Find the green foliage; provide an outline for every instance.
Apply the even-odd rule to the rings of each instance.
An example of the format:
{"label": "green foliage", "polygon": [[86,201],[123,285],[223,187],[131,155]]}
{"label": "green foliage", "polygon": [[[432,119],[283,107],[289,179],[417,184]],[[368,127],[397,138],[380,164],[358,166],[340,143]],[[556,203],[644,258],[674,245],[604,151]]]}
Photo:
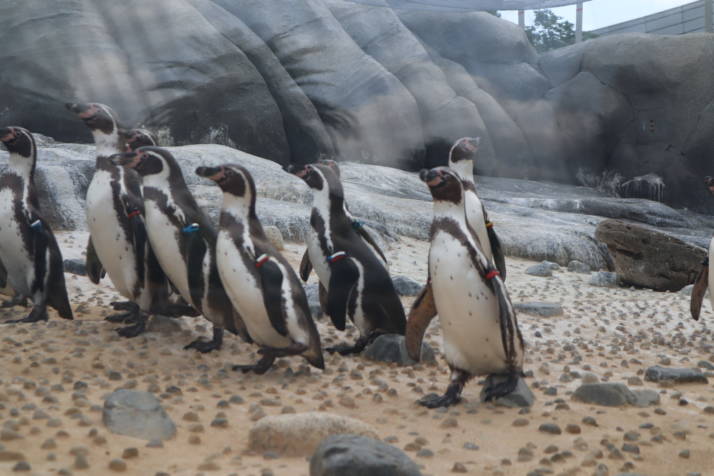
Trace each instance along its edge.
{"label": "green foliage", "polygon": [[575,42],[575,26],[570,22],[557,15],[550,10],[535,10],[535,20],[533,26],[527,26],[525,30],[529,40],[538,51],[542,52],[570,45]]}

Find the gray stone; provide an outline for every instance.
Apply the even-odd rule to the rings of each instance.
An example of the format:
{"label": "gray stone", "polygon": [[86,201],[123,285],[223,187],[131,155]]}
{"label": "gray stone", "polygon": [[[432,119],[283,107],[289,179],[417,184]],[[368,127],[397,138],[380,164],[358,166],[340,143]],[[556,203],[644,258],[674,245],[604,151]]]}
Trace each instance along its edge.
{"label": "gray stone", "polygon": [[547,262],[544,262],[531,266],[526,269],[526,274],[534,276],[543,277],[552,277],[553,273],[551,265]]}
{"label": "gray stone", "polygon": [[270,225],[268,226],[264,226],[263,228],[266,236],[270,242],[276,249],[280,251],[284,249],[284,242],[282,234],[279,228],[275,226]]}
{"label": "gray stone", "polygon": [[409,277],[401,275],[394,275],[392,279],[395,289],[400,296],[416,296],[420,293],[424,286],[424,284],[420,283],[413,279]]}
{"label": "gray stone", "polygon": [[[492,400],[497,405],[513,408],[524,407],[528,407],[532,406],[535,400],[535,397],[523,378],[519,377],[517,385],[513,392],[505,396]],[[489,376],[488,379],[491,379],[496,384],[503,380],[505,377],[493,376]],[[485,400],[485,389],[482,389],[480,395],[480,399],[483,403]]]}
{"label": "gray stone", "polygon": [[660,396],[658,392],[654,390],[650,389],[637,389],[632,391],[636,398],[634,405],[640,407],[645,407],[653,405],[656,405],[660,403]]}
{"label": "gray stone", "polygon": [[677,291],[694,281],[703,261],[707,254],[704,249],[693,246],[667,234],[641,226],[616,220],[605,220],[598,225],[595,235],[597,239],[606,244],[613,259],[616,272],[625,284],[648,288],[660,291]]}
{"label": "gray stone", "polygon": [[324,412],[306,412],[308,413],[287,414],[266,416],[257,421],[249,433],[249,446],[251,450],[262,454],[268,451],[272,451],[283,456],[308,456],[313,454],[322,441],[329,436],[345,434],[364,436],[376,438],[377,434],[373,427],[357,419]]}
{"label": "gray stone", "polygon": [[591,272],[591,267],[585,263],[577,260],[573,260],[568,263],[567,267],[568,271],[577,273],[581,273],[586,274]]}
{"label": "gray stone", "polygon": [[324,440],[310,459],[310,476],[418,476],[422,475],[419,468],[402,450],[375,439],[362,436],[350,435],[329,436]]}
{"label": "gray stone", "polygon": [[82,276],[86,276],[86,267],[84,261],[77,259],[65,259],[63,263],[65,272]]}
{"label": "gray stone", "polygon": [[590,285],[598,287],[619,287],[619,279],[617,273],[611,272],[602,271],[598,271],[591,274],[590,278],[588,282]]}
{"label": "gray stone", "polygon": [[557,303],[537,302],[528,302],[524,303],[515,303],[514,306],[517,311],[528,314],[543,317],[553,317],[563,315],[563,309],[561,305]]}
{"label": "gray stone", "polygon": [[[404,336],[396,334],[383,334],[378,337],[364,349],[361,355],[365,358],[370,360],[389,363],[397,363],[402,366],[407,366],[417,364],[409,356],[406,349]],[[436,361],[434,350],[424,341],[422,345],[420,362],[433,365]]]}
{"label": "gray stone", "polygon": [[658,366],[652,366],[647,369],[645,373],[645,380],[653,382],[669,381],[677,383],[708,383],[708,380],[701,370],[696,368],[669,368]]}
{"label": "gray stone", "polygon": [[608,406],[622,406],[630,404],[636,404],[637,400],[636,396],[626,385],[619,383],[595,383],[591,384],[584,384],[577,388],[573,394],[573,398],[584,403]]}
{"label": "gray stone", "polygon": [[110,394],[104,402],[103,415],[103,421],[108,430],[114,433],[149,440],[166,440],[172,438],[176,432],[176,426],[162,407],[158,399],[152,394],[147,392],[121,389]]}

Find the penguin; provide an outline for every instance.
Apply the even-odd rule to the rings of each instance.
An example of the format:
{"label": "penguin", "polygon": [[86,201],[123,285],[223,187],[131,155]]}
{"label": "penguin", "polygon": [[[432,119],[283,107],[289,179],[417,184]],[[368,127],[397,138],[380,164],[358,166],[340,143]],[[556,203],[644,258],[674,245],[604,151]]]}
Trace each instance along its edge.
{"label": "penguin", "polygon": [[130,301],[111,303],[115,310],[124,312],[106,317],[111,322],[135,323],[116,330],[122,337],[135,337],[145,331],[148,316],[166,308],[169,292],[168,281],[154,254],[147,236],[143,215],[143,203],[140,179],[136,174],[114,164],[109,157],[124,150],[124,144],[119,132],[117,116],[111,108],[102,104],[91,103],[87,104],[66,104],[67,109],[78,115],[93,134],[97,155],[94,174],[88,188],[86,197],[87,217],[90,239],[87,250],[87,267],[89,277],[96,285],[106,271],[117,292]]}
{"label": "penguin", "polygon": [[[714,271],[709,265],[710,261],[714,258],[714,238],[711,239],[707,257],[702,264],[702,267],[694,284],[690,300],[690,311],[694,320],[699,320],[703,300],[707,290],[709,290],[710,302],[714,310]],[[708,176],[704,178],[704,183],[709,193],[714,195],[714,178]]]}
{"label": "penguin", "polygon": [[173,285],[187,303],[213,323],[213,339],[207,342],[198,340],[186,346],[204,352],[219,349],[222,345],[224,329],[239,335],[247,342],[252,342],[242,318],[231,302],[222,284],[218,273],[215,250],[217,234],[207,215],[197,204],[186,184],[179,165],[169,151],[158,147],[142,147],[133,152],[127,152],[113,156],[114,163],[136,171],[143,181],[145,219],[149,241],[153,244],[159,263]]}
{"label": "penguin", "polygon": [[0,178],[0,258],[7,273],[6,278],[16,297],[2,305],[8,307],[32,300],[32,310],[26,318],[6,322],[13,323],[26,323],[48,320],[47,304],[56,309],[62,318],[72,320],[73,314],[66,289],[61,251],[49,225],[41,215],[34,183],[37,151],[35,141],[31,133],[22,127],[0,128],[0,139],[10,154],[8,167]]}
{"label": "penguin", "polygon": [[455,142],[449,152],[448,163],[449,167],[456,171],[461,178],[465,194],[465,206],[467,221],[474,231],[480,242],[482,250],[488,261],[492,260],[499,271],[502,280],[506,280],[506,268],[505,259],[500,242],[486,211],[485,207],[477,195],[473,173],[475,157],[479,149],[480,138],[463,137]]}
{"label": "penguin", "polygon": [[[429,394],[417,402],[429,408],[446,407],[458,402],[465,383],[474,376],[488,375],[485,393],[486,401],[506,395],[514,390],[522,371],[524,356],[524,342],[510,298],[498,271],[487,258],[475,233],[468,224],[465,212],[465,193],[461,177],[449,167],[438,167],[420,172],[420,177],[428,186],[433,197],[434,217],[430,232],[431,240],[428,261],[429,278],[425,287],[414,303],[409,315],[406,336],[407,351],[412,358],[419,361],[422,339],[430,322],[438,312],[441,324],[444,356],[451,370],[451,381],[444,395]],[[495,383],[496,377],[506,378],[503,382]]]}
{"label": "penguin", "polygon": [[360,336],[354,345],[342,344],[327,348],[327,352],[337,352],[344,355],[360,352],[379,335],[387,333],[404,334],[406,323],[405,313],[387,269],[372,249],[360,236],[353,226],[353,220],[345,211],[343,188],[336,173],[330,166],[320,163],[290,168],[291,172],[306,182],[313,191],[313,205],[310,221],[311,226],[307,236],[307,244],[310,261],[313,265],[321,283],[327,291],[325,311],[337,329],[344,330],[347,315],[358,328]]}
{"label": "penguin", "polygon": [[[366,243],[384,265],[387,270],[389,269],[387,259],[383,251],[361,221],[358,220],[351,214],[345,201],[344,210],[353,227],[357,233]],[[308,250],[306,248],[299,267],[300,276],[303,281],[307,282],[313,269]],[[330,167],[336,174],[337,178],[341,180],[341,172],[336,161],[331,159],[322,159],[317,162]],[[319,298],[322,310],[326,309],[327,300],[326,299],[327,293],[325,288],[321,282],[318,284],[319,288]]]}
{"label": "penguin", "polygon": [[214,181],[222,190],[223,196],[216,250],[220,278],[233,304],[244,317],[247,329],[254,342],[260,346],[261,359],[254,365],[236,365],[233,370],[263,374],[270,368],[277,357],[301,355],[314,367],[325,369],[319,335],[311,315],[305,292],[296,274],[288,262],[278,251],[266,236],[256,213],[256,188],[251,174],[242,166],[230,164],[218,167],[200,167],[195,170],[197,175]]}

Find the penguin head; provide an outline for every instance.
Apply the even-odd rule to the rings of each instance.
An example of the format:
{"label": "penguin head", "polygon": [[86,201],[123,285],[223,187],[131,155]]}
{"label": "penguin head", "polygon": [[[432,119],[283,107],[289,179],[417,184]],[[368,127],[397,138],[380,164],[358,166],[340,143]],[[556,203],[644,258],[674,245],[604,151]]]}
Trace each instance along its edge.
{"label": "penguin head", "polygon": [[119,129],[119,136],[124,140],[125,150],[128,152],[134,151],[141,147],[150,146],[157,146],[157,141],[154,135],[146,129],[137,128],[135,129]]}
{"label": "penguin head", "polygon": [[330,168],[335,174],[338,178],[341,178],[341,172],[337,162],[333,159],[327,158],[321,158],[318,162],[319,164],[324,165]]}
{"label": "penguin head", "polygon": [[111,157],[112,161],[115,165],[123,166],[136,171],[139,175],[143,177],[159,175],[165,175],[167,178],[170,174],[170,167],[166,155],[170,155],[169,151],[156,147],[141,147],[135,151],[112,155]]}
{"label": "penguin head", "polygon": [[93,133],[100,132],[106,135],[112,135],[117,128],[117,116],[111,108],[103,104],[97,103],[66,103],[66,108],[77,115]]}
{"label": "penguin head", "polygon": [[213,167],[202,166],[197,168],[195,172],[198,176],[212,180],[219,186],[225,195],[229,195],[250,206],[250,209],[254,212],[256,196],[256,189],[254,181],[249,171],[242,166],[235,164],[226,164],[221,166]]}
{"label": "penguin head", "polygon": [[456,203],[461,203],[463,196],[463,186],[460,178],[456,172],[447,167],[437,167],[430,169],[424,169],[419,173],[420,178],[429,188],[433,198],[436,201],[446,201]]}
{"label": "penguin head", "polygon": [[705,185],[710,193],[714,195],[714,178],[713,178],[709,176],[705,176],[704,181]]}
{"label": "penguin head", "polygon": [[479,148],[480,141],[480,137],[471,138],[467,136],[456,141],[450,150],[448,162],[450,167],[458,171],[462,176],[467,177],[471,176],[473,173],[473,164]]}
{"label": "penguin head", "polygon": [[21,127],[14,126],[0,129],[0,140],[5,146],[9,153],[28,159],[33,159],[36,149],[34,138],[29,131]]}

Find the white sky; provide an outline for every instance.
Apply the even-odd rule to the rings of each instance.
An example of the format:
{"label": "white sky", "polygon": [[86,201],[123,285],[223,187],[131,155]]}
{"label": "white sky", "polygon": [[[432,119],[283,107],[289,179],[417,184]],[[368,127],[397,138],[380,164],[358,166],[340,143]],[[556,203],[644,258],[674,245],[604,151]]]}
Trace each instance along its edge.
{"label": "white sky", "polygon": [[[633,19],[692,2],[692,0],[593,0],[584,3],[584,13],[583,22],[585,31],[591,30]],[[576,7],[574,5],[552,9],[557,15],[575,23]],[[501,11],[503,18],[517,23],[517,12],[513,11]],[[526,12],[526,26],[533,23],[533,12]]]}

